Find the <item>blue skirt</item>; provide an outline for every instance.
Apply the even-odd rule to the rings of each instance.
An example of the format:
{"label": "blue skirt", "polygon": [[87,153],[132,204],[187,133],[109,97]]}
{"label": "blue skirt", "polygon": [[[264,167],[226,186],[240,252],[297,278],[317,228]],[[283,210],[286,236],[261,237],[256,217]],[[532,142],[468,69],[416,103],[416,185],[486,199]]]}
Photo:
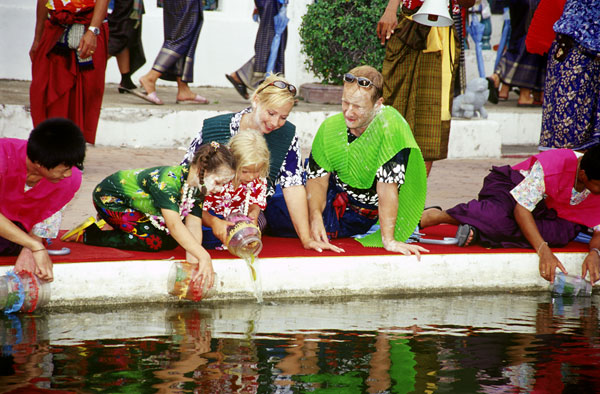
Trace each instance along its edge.
{"label": "blue skirt", "polygon": [[544,100],[542,116],[542,127],[540,139],[540,148],[567,148],[575,150],[581,150],[589,148],[600,143],[600,63],[597,59],[597,54],[591,53],[575,42],[564,58],[557,61],[557,54],[565,49],[560,49],[556,39],[551,47],[548,59],[547,81],[544,93]]}

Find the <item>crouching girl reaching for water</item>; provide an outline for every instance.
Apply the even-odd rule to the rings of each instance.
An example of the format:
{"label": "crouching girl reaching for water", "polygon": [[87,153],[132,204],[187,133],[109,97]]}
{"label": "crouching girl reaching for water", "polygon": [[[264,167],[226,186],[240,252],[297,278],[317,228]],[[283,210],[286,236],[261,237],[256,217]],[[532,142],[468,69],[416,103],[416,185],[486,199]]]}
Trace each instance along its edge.
{"label": "crouching girl reaching for water", "polygon": [[89,245],[102,246],[147,252],[174,249],[179,243],[186,251],[186,260],[190,263],[199,265],[197,273],[193,279],[200,286],[207,280],[209,288],[213,284],[214,274],[211,258],[202,245],[202,206],[205,196],[221,190],[234,176],[234,159],[229,149],[215,141],[200,147],[190,165],[167,166],[118,171],[106,178],[95,187],[93,194],[93,203],[101,219],[98,223],[92,218],[63,236],[62,240],[82,242]]}
{"label": "crouching girl reaching for water", "polygon": [[210,195],[205,197],[202,217],[204,228],[203,245],[207,248],[212,249],[220,246],[225,243],[228,226],[235,224],[226,220],[230,214],[239,213],[249,217],[262,231],[266,224],[263,211],[266,207],[267,187],[266,177],[268,174],[270,153],[265,139],[259,131],[253,130],[244,130],[232,137],[228,144],[236,163],[236,170],[234,178],[224,186],[221,192]]}

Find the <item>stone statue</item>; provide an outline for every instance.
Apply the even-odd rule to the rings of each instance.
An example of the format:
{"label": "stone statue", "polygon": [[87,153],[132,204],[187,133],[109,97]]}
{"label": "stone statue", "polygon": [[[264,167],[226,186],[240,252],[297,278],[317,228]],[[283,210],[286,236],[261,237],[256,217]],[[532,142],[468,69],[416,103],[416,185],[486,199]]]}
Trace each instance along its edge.
{"label": "stone statue", "polygon": [[470,119],[477,116],[487,120],[488,114],[484,107],[484,105],[487,101],[489,93],[488,86],[488,81],[484,78],[475,78],[467,83],[466,92],[456,97],[453,102],[452,115],[454,117],[466,118]]}

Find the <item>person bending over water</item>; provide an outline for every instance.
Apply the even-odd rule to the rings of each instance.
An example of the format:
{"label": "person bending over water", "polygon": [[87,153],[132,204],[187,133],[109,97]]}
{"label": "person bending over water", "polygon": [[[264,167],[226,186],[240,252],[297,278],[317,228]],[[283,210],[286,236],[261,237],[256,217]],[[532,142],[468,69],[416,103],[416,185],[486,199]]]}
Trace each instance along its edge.
{"label": "person bending over water", "polygon": [[589,272],[592,283],[600,280],[600,146],[595,146],[582,155],[569,149],[549,150],[533,156],[514,166],[493,167],[485,179],[477,200],[461,204],[445,211],[434,208],[423,211],[421,226],[426,227],[443,223],[459,225],[457,236],[460,246],[466,246],[476,241],[487,247],[515,247],[535,249],[539,256],[539,273],[545,279],[553,283],[556,268],[566,273],[566,269],[548,246],[562,247],[587,228],[594,229],[589,252],[582,264],[582,277]]}
{"label": "person bending over water", "polygon": [[423,157],[406,121],[393,107],[383,106],[382,90],[383,76],[371,66],[359,66],[345,74],[342,98],[342,113],[327,118],[320,127],[313,142],[307,170],[307,188],[312,237],[325,242],[330,238],[348,237],[366,233],[379,219],[381,230],[360,240],[366,246],[383,246],[387,250],[420,257],[420,253],[428,251],[420,246],[404,243],[416,227],[424,205],[426,192],[426,175]]}
{"label": "person bending over water", "polygon": [[[295,101],[296,87],[277,75],[270,75],[257,88],[251,98],[251,106],[237,113],[227,114],[205,119],[202,127],[190,145],[181,164],[189,163],[197,149],[208,139],[226,143],[236,134],[252,129],[260,131],[266,139],[270,155],[270,161],[268,183],[268,198],[265,214],[271,233],[276,236],[298,236],[304,248],[320,251],[330,249],[339,252],[343,250],[327,242],[312,239],[309,226],[306,192],[304,185],[304,171],[295,126],[287,120]],[[272,196],[275,192],[275,185],[281,185],[283,197],[274,203]],[[278,223],[291,221],[293,228],[282,228]]]}
{"label": "person bending over water", "polygon": [[267,185],[266,177],[269,169],[269,150],[261,132],[254,130],[247,130],[232,137],[228,144],[236,163],[236,173],[234,179],[226,184],[221,192],[206,196],[203,206],[203,224],[209,228],[204,227],[203,245],[208,248],[214,248],[226,243],[227,228],[235,224],[226,220],[230,214],[239,213],[249,217],[263,232],[266,222],[263,211],[266,207]]}
{"label": "person bending over water", "polygon": [[9,256],[16,256],[15,271],[28,270],[47,282],[53,280],[53,265],[43,242],[44,238],[55,238],[59,231],[63,212],[67,203],[71,201],[81,184],[81,168],[85,157],[86,143],[81,130],[70,119],[54,118],[42,122],[32,131],[27,141],[9,138],[0,138],[0,255]]}
{"label": "person bending over water", "polygon": [[101,220],[96,223],[93,217],[63,236],[62,240],[82,242],[89,245],[112,247],[122,249],[144,251],[148,252],[174,249],[178,244],[186,250],[186,260],[190,263],[199,265],[199,269],[193,280],[202,279],[197,285],[201,287],[206,279],[209,286],[213,286],[214,274],[211,258],[202,245],[202,206],[204,198],[208,194],[220,191],[234,176],[234,159],[228,148],[216,142],[212,142],[200,148],[189,165],[155,167],[144,169],[121,170],[106,178],[95,187],[93,194],[93,203]]}

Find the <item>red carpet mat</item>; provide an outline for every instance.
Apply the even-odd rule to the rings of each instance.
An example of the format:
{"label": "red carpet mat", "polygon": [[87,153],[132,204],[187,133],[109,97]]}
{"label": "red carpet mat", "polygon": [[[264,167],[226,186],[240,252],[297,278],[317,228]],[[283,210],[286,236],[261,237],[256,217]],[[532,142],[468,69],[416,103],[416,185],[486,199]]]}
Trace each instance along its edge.
{"label": "red carpet mat", "polygon": [[[71,253],[64,256],[52,256],[52,260],[57,263],[142,260],[185,259],[185,251],[180,247],[173,250],[153,253],[145,252],[137,252],[101,247],[90,246],[78,243],[66,243],[56,239],[48,249],[60,249],[65,246],[71,249]],[[345,254],[338,254],[330,251],[318,252],[304,249],[298,239],[292,238],[280,238],[263,236],[263,248],[260,254],[261,258],[276,257],[339,256],[362,256],[395,254],[380,248],[367,248],[350,238],[334,240],[333,243],[345,250]],[[443,245],[419,244],[430,251],[429,254],[467,254],[490,253],[521,253],[525,252],[536,253],[531,249],[487,249],[477,245],[466,247],[460,247],[453,245]],[[450,225],[439,225],[422,230],[426,238],[441,239],[455,236],[457,227]],[[589,248],[587,244],[572,242],[565,247],[553,250],[563,252],[585,252]],[[226,259],[233,257],[228,251],[209,250],[213,259]],[[0,257],[0,265],[13,265],[16,257]]]}

